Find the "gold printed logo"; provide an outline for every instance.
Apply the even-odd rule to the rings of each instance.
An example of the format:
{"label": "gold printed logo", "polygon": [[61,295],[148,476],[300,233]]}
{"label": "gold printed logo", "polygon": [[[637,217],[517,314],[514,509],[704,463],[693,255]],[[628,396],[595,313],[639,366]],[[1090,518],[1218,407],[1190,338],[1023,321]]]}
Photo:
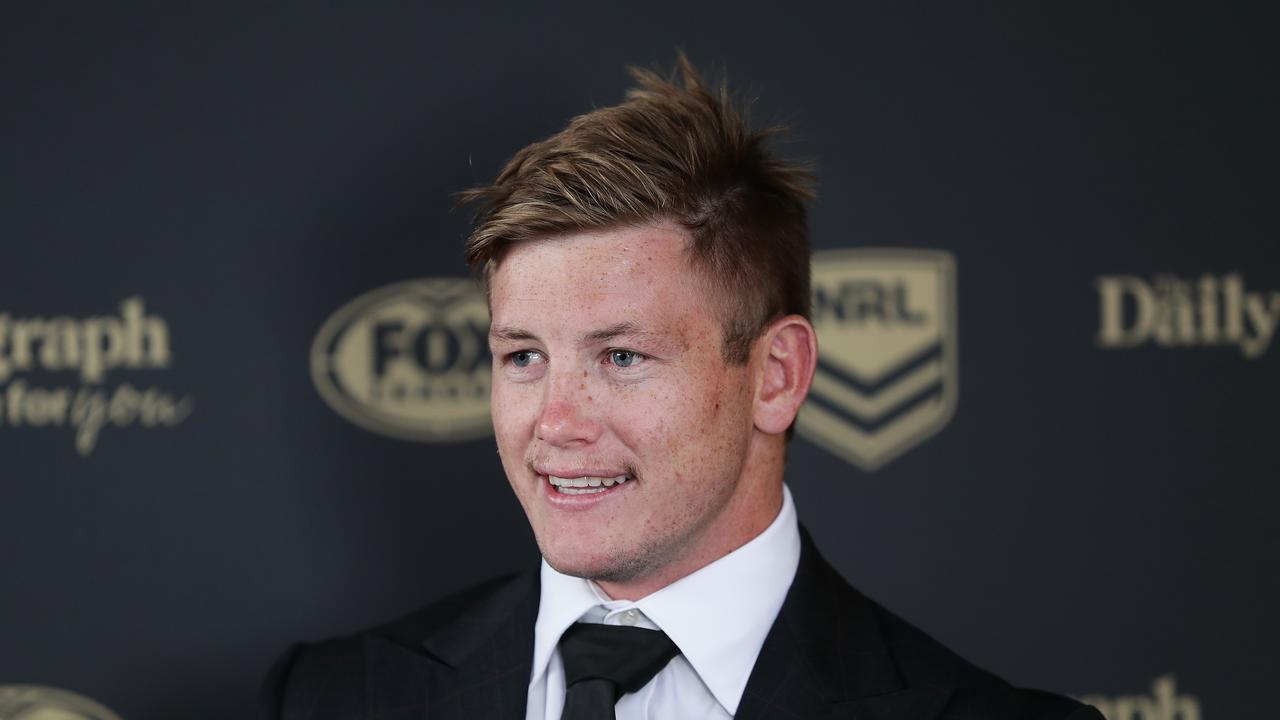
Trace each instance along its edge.
{"label": "gold printed logo", "polygon": [[68,691],[47,687],[24,685],[0,685],[0,720],[122,720],[119,716],[97,702]]}
{"label": "gold printed logo", "polygon": [[1161,274],[1149,280],[1132,276],[1100,276],[1096,282],[1100,312],[1100,322],[1097,340],[1100,347],[1112,349],[1132,348],[1150,343],[1158,347],[1235,346],[1246,359],[1258,359],[1268,350],[1280,325],[1280,292],[1249,291],[1239,272],[1220,276],[1205,274],[1196,279]]}
{"label": "gold printed logo", "polygon": [[819,337],[819,358],[810,397],[800,411],[796,428],[803,436],[867,472],[875,470],[937,433],[953,416],[957,401],[957,332],[954,259],[944,251],[908,249],[851,249],[816,252],[813,259],[813,321]]}
{"label": "gold printed logo", "polygon": [[154,372],[166,377],[174,365],[169,324],[163,317],[149,313],[141,296],[133,296],[121,301],[117,315],[96,315],[88,317],[17,317],[0,311],[0,428],[65,428],[73,431],[75,450],[82,456],[89,456],[97,447],[102,430],[109,427],[171,428],[182,423],[192,412],[195,401],[189,396],[179,396],[157,385],[138,387],[131,382],[115,382],[115,375],[127,371],[135,382]]}
{"label": "gold printed logo", "polygon": [[401,282],[368,293],[346,304],[324,323],[314,340],[311,353],[311,376],[322,398],[334,411],[363,428],[396,438],[417,441],[458,441],[490,435],[489,406],[491,367],[487,346],[488,314],[485,297],[470,279],[435,278]]}
{"label": "gold printed logo", "polygon": [[1109,720],[1201,720],[1202,716],[1200,702],[1196,697],[1179,693],[1174,675],[1165,675],[1155,679],[1152,683],[1150,695],[1137,695],[1114,697],[1091,695],[1080,698],[1081,701],[1093,706]]}

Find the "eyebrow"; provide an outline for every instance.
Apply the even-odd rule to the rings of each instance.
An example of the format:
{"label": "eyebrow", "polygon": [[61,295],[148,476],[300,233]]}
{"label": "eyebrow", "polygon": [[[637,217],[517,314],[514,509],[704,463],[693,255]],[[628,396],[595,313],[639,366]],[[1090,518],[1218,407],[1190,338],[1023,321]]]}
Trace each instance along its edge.
{"label": "eyebrow", "polygon": [[651,333],[642,332],[634,323],[628,322],[622,322],[609,327],[586,334],[583,339],[593,343],[599,343],[606,342],[620,336],[627,335],[651,335]]}
{"label": "eyebrow", "polygon": [[[602,343],[621,336],[636,335],[651,338],[658,338],[658,334],[641,330],[634,322],[622,322],[599,330],[592,331],[582,336],[582,341],[590,343]],[[489,336],[492,340],[508,342],[520,342],[538,339],[536,335],[526,330],[517,327],[501,325],[490,326]]]}
{"label": "eyebrow", "polygon": [[523,341],[536,339],[536,336],[525,330],[509,326],[490,326],[489,335],[491,339],[503,341]]}

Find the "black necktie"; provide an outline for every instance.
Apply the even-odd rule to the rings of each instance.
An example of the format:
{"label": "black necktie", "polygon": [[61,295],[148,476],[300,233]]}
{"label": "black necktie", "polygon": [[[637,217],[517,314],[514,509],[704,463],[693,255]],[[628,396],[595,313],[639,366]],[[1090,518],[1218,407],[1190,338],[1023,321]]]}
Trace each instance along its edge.
{"label": "black necktie", "polygon": [[663,632],[641,628],[576,622],[562,635],[559,646],[565,668],[566,696],[561,720],[609,720],[615,718],[614,707],[621,695],[638,690],[648,683],[680,650]]}

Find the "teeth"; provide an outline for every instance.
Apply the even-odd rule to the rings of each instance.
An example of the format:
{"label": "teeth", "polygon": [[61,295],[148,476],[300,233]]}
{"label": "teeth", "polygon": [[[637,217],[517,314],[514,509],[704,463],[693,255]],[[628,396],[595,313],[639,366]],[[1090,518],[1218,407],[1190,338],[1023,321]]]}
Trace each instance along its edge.
{"label": "teeth", "polygon": [[583,488],[559,487],[558,489],[559,493],[575,495],[600,493],[605,491],[605,488]]}
{"label": "teeth", "polygon": [[549,481],[561,494],[590,494],[602,492],[607,488],[616,485],[620,485],[631,479],[627,474],[613,477],[591,477],[565,478],[554,476],[548,476]]}

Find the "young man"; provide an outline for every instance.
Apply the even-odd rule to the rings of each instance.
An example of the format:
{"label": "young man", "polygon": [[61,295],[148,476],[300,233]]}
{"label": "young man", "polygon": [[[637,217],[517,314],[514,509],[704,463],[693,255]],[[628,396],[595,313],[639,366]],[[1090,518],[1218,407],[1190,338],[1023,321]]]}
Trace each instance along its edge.
{"label": "young man", "polygon": [[809,321],[808,174],[774,157],[721,91],[710,93],[686,59],[680,58],[678,83],[641,70],[626,102],[575,119],[563,132],[518,152],[492,185],[463,194],[480,208],[466,254],[490,300],[494,428],[505,473],[529,520],[544,560],[538,572],[499,580],[436,603],[391,626],[297,650],[283,661],[268,686],[270,715],[290,720],[368,718],[769,718],[988,719],[1101,720],[1095,711],[1062,697],[1017,689],[969,664],[849,587],[821,557],[801,527],[783,478],[789,429],[808,390],[816,359],[816,336]]}

